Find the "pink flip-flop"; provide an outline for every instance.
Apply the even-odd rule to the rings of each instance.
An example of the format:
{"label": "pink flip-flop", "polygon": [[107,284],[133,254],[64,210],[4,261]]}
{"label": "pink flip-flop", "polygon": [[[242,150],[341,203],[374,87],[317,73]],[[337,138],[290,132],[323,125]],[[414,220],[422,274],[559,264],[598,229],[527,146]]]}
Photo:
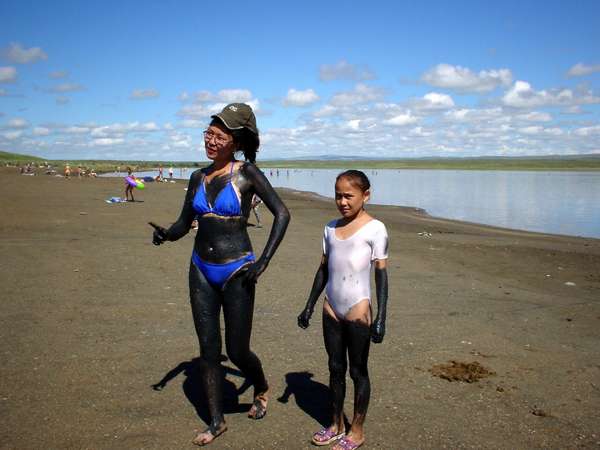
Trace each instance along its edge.
{"label": "pink flip-flop", "polygon": [[343,450],[355,450],[362,446],[364,442],[364,441],[360,443],[357,443],[351,440],[348,436],[344,436],[339,442],[337,442],[335,447],[339,447]]}
{"label": "pink flip-flop", "polygon": [[329,428],[323,428],[317,432],[313,434],[312,439],[312,444],[319,446],[323,446],[327,445],[340,439],[344,436],[344,431],[340,432],[334,431]]}

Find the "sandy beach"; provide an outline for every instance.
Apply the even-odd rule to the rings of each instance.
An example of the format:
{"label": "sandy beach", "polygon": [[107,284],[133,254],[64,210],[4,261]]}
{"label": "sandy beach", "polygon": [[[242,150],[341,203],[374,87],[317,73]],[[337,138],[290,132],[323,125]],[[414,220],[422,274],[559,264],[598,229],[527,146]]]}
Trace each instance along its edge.
{"label": "sandy beach", "polygon": [[[187,274],[194,233],[159,248],[152,245],[150,220],[166,226],[177,218],[187,182],[148,184],[144,191],[135,191],[137,203],[107,204],[105,199],[123,195],[123,179],[67,179],[51,176],[20,176],[15,168],[1,168],[0,173],[3,213],[0,217],[1,287],[0,449],[191,449],[195,432],[205,428],[206,412],[193,366],[199,352],[188,302]],[[414,208],[371,206],[368,211],[386,224],[390,235],[390,300],[385,342],[371,347],[370,366],[372,397],[366,424],[366,449],[451,449],[599,448],[600,440],[600,240],[520,232],[429,217]],[[276,256],[258,284],[252,347],[262,360],[272,390],[267,418],[256,422],[245,417],[253,392],[227,360],[226,419],[230,429],[210,446],[214,449],[311,449],[310,435],[327,422],[328,374],[319,313],[305,332],[296,326],[296,317],[305,303],[320,256],[323,224],[338,215],[333,202],[310,194],[281,189],[280,193],[293,215],[289,230]],[[450,361],[479,364],[490,373],[475,382],[450,381],[438,376]],[[257,254],[267,238],[271,218],[263,206],[264,228],[248,227]],[[347,382],[346,415],[352,415],[352,382]]]}

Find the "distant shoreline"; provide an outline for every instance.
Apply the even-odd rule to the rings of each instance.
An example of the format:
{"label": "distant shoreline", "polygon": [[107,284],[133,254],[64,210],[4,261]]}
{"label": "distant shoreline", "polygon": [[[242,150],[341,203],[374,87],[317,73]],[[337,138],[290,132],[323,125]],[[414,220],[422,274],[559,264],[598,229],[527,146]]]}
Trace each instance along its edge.
{"label": "distant shoreline", "polygon": [[[587,155],[582,157],[522,158],[443,158],[378,160],[380,159],[323,160],[258,160],[257,165],[262,168],[287,169],[391,169],[398,170],[402,169],[431,170],[491,170],[520,171],[600,171],[600,157]],[[48,163],[58,170],[68,164],[72,167],[80,166],[93,169],[98,173],[113,172],[118,167],[123,171],[128,165],[135,171],[156,169],[161,165],[165,168],[202,167],[209,165],[210,161],[179,161],[175,162],[153,161],[75,160],[50,160],[22,155],[8,154],[0,152],[0,165],[18,166],[33,162],[37,164]]]}
{"label": "distant shoreline", "polygon": [[508,170],[567,171],[600,171],[600,158],[562,159],[525,159],[519,158],[513,159],[497,158],[491,159],[465,158],[449,159],[441,158],[439,159],[408,159],[386,160],[306,160],[280,161],[276,160],[258,161],[258,166],[270,168],[287,168],[342,169],[407,169],[430,170]]}

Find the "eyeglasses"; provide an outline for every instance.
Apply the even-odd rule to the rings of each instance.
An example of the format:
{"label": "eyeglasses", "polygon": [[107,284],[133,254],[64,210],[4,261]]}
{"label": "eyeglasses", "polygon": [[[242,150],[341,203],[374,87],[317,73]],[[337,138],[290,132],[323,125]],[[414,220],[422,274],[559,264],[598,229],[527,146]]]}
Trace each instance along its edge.
{"label": "eyeglasses", "polygon": [[231,141],[232,140],[225,136],[220,136],[216,134],[209,130],[204,130],[203,132],[204,140],[208,142],[214,139],[217,145],[222,146],[224,146],[231,142]]}

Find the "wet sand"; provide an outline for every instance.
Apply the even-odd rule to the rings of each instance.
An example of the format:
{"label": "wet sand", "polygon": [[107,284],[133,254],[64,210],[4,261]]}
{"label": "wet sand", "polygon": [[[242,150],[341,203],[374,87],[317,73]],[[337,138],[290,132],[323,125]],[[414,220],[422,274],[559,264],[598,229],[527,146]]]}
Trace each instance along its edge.
{"label": "wet sand", "polygon": [[[165,225],[177,219],[186,182],[152,184],[134,194],[143,203],[107,204],[104,199],[123,195],[122,179],[65,179],[48,176],[20,176],[15,169],[0,169],[3,196],[0,220],[1,287],[0,449],[50,448],[143,449],[195,448],[190,442],[206,414],[192,362],[199,355],[187,296],[187,271],[194,233],[159,248],[152,245],[149,220]],[[372,395],[366,426],[366,448],[396,449],[483,448],[599,448],[600,436],[600,240],[527,233],[432,218],[412,208],[372,206],[368,210],[387,225],[390,236],[390,300],[385,342],[371,347],[370,367]],[[323,224],[337,215],[333,202],[304,193],[280,191],[293,216],[290,228],[276,256],[258,283],[252,347],[261,358],[272,388],[268,416],[257,423],[245,417],[253,393],[227,360],[227,432],[210,446],[215,449],[310,449],[309,436],[327,421],[327,365],[322,340],[320,313],[315,315],[308,331],[296,327],[296,316],[303,307],[319,259]],[[451,361],[485,369],[485,377],[470,383],[440,377],[440,368]],[[261,210],[266,228],[248,228],[257,253],[268,235],[270,217],[264,205]],[[346,413],[352,417],[352,383],[348,380]]]}

